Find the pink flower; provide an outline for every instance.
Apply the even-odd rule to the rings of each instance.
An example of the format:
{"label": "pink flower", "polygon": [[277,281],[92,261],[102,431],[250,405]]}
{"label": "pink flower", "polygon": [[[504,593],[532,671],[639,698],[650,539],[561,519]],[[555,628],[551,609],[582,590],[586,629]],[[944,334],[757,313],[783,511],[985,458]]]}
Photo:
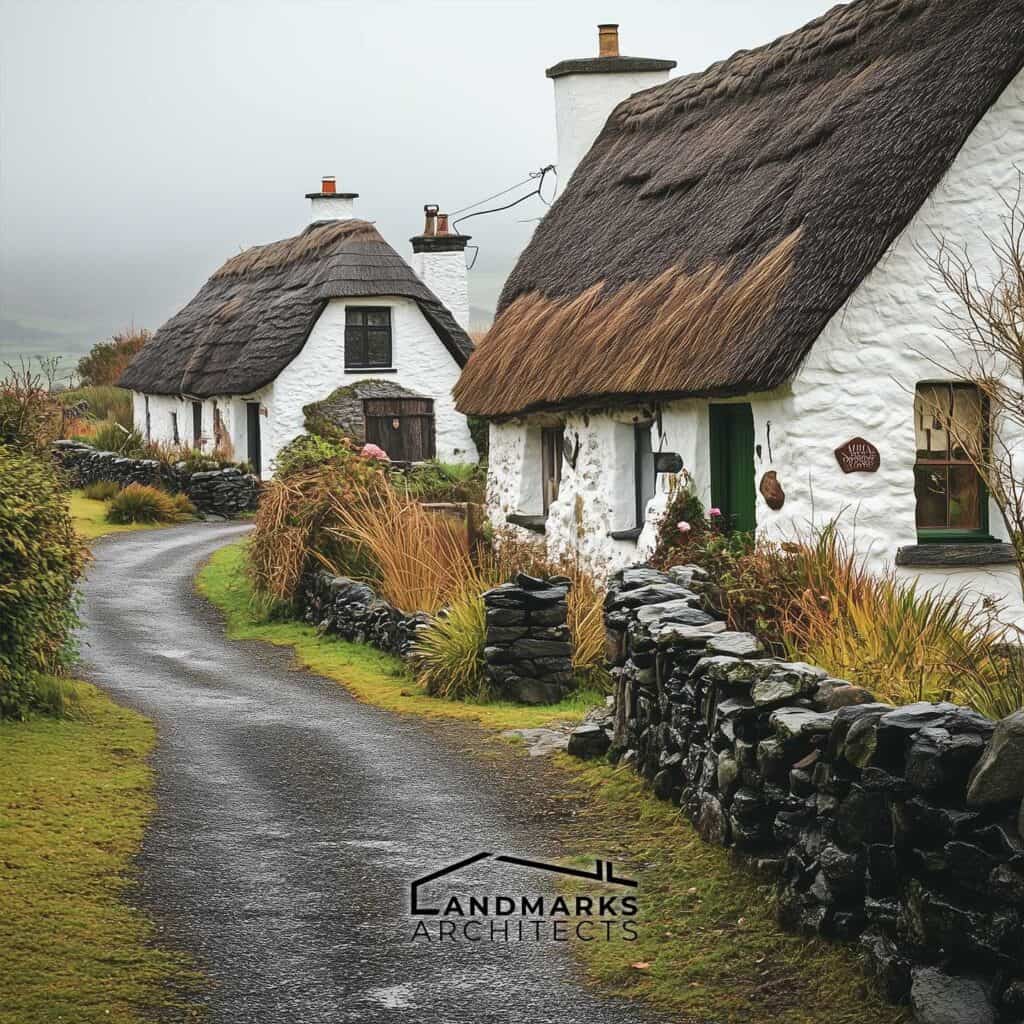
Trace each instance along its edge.
{"label": "pink flower", "polygon": [[719,507],[714,507],[709,510],[709,516],[713,518],[716,517],[721,517],[722,513]]}
{"label": "pink flower", "polygon": [[362,457],[377,459],[383,461],[390,461],[388,454],[380,447],[372,443],[366,443],[361,450]]}
{"label": "pink flower", "polygon": [[685,521],[680,521],[677,525],[678,531],[684,535],[690,532],[692,528],[690,524]]}

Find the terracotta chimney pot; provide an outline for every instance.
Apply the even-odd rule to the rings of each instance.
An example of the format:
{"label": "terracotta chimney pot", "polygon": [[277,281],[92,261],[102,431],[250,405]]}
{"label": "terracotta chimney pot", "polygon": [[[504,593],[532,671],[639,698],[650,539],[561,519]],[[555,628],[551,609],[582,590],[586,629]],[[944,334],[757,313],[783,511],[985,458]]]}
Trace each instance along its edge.
{"label": "terracotta chimney pot", "polygon": [[425,224],[423,234],[424,237],[432,237],[436,234],[437,226],[437,216],[439,208],[436,204],[424,204]]}
{"label": "terracotta chimney pot", "polygon": [[336,180],[334,176],[323,176],[322,181],[322,193],[327,194],[336,194]]}
{"label": "terracotta chimney pot", "polygon": [[449,215],[445,213],[437,213],[437,229],[436,234],[439,236],[445,236],[449,235]]}
{"label": "terracotta chimney pot", "polygon": [[618,24],[598,24],[599,38],[599,57],[618,57],[619,53]]}

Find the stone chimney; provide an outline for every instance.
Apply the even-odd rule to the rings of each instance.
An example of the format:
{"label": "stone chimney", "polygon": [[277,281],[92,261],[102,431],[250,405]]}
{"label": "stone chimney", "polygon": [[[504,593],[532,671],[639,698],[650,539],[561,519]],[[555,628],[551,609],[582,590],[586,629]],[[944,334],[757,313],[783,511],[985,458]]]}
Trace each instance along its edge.
{"label": "stone chimney", "polygon": [[447,214],[440,213],[437,204],[424,205],[425,223],[423,233],[410,239],[413,249],[411,265],[415,273],[450,311],[456,320],[466,331],[469,327],[469,310],[468,277],[465,256],[465,248],[471,236],[452,233],[449,228]]}
{"label": "stone chimney", "polygon": [[359,197],[357,193],[345,193],[337,191],[335,176],[323,176],[321,190],[317,192],[306,193],[306,198],[310,200],[311,206],[311,223],[329,221],[353,219],[355,215],[354,210],[354,200]]}
{"label": "stone chimney", "polygon": [[546,74],[554,83],[557,144],[557,172],[560,191],[564,189],[576,167],[590,148],[603,127],[609,115],[619,102],[635,92],[663,83],[676,65],[676,61],[619,55],[618,24],[603,24],[598,26],[598,57],[565,60],[547,69]]}

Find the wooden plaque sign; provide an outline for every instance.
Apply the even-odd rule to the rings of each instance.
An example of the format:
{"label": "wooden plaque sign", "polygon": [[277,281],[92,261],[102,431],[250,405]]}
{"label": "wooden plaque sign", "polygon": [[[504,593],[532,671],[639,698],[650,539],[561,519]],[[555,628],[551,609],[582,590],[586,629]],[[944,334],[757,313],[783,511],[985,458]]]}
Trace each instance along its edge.
{"label": "wooden plaque sign", "polygon": [[855,437],[837,448],[834,453],[840,467],[844,473],[863,472],[872,473],[877,471],[880,466],[880,455],[878,449],[868,441],[860,437]]}

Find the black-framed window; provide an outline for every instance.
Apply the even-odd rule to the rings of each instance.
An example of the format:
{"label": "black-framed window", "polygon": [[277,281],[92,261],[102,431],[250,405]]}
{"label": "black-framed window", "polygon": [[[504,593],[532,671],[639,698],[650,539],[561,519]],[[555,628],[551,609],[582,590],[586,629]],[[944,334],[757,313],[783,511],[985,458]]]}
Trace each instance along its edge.
{"label": "black-framed window", "polygon": [[989,412],[985,398],[973,384],[941,382],[919,384],[916,389],[914,406],[916,442],[915,481],[916,522],[919,541],[955,541],[988,539],[988,493],[974,463],[988,450]]}
{"label": "black-framed window", "polygon": [[635,509],[635,527],[641,530],[645,521],[647,504],[655,496],[656,480],[654,469],[654,458],[652,445],[651,422],[634,424],[634,487]]}
{"label": "black-framed window", "polygon": [[176,445],[180,443],[180,439],[178,421],[178,413],[175,411],[170,412],[172,432],[172,439],[174,444]]}
{"label": "black-framed window", "polygon": [[346,310],[345,343],[345,369],[388,368],[392,367],[392,339],[391,310],[387,307],[366,307],[348,306]]}

